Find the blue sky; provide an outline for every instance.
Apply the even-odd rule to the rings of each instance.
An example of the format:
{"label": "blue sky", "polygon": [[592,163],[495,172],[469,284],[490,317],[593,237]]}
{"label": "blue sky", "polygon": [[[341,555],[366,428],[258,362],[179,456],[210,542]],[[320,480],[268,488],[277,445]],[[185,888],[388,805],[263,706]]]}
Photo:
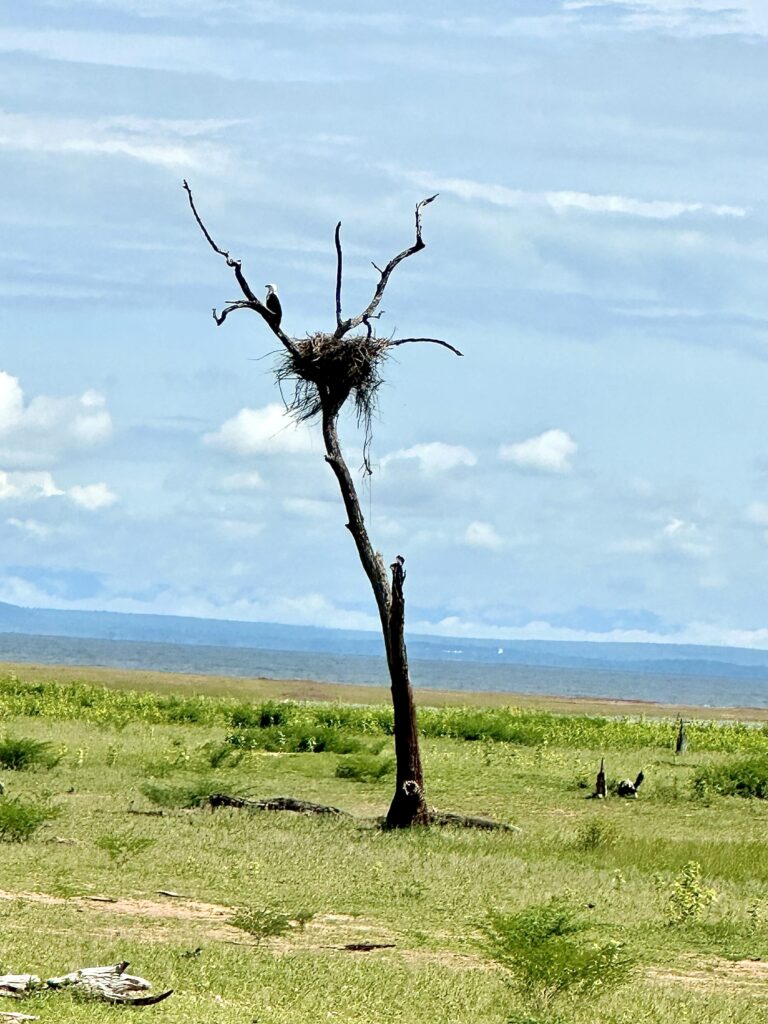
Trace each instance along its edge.
{"label": "blue sky", "polygon": [[[405,347],[391,363],[373,439],[374,476],[360,487],[373,538],[386,557],[406,555],[411,629],[477,636],[664,640],[768,646],[768,414],[768,7],[763,0],[635,0],[390,3],[380,10],[349,1],[321,4],[215,0],[27,0],[0,13],[0,312],[4,342],[0,362],[0,599],[33,606],[145,611],[366,628],[377,622],[315,429],[295,429],[284,417],[272,377],[274,341],[256,316],[242,311],[217,330],[209,311],[237,295],[228,270],[205,245],[190,216],[180,182],[187,177],[212,234],[241,259],[253,286],[278,282],[288,331],[297,336],[333,323],[333,226],[343,219],[346,312],[365,306],[377,278],[372,268],[411,242],[414,202],[438,191],[423,220],[427,249],[396,270],[386,295],[381,329],[404,336],[436,334],[463,349],[463,361],[430,346]],[[360,464],[360,438],[351,419],[343,431],[353,465]]]}

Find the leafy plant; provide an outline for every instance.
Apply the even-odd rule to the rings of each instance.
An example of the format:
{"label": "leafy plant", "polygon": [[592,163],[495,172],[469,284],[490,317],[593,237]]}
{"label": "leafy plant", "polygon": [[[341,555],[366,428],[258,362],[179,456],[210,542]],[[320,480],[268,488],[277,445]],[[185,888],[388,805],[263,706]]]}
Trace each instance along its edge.
{"label": "leafy plant", "polygon": [[286,752],[293,753],[312,752],[316,753],[327,752],[346,754],[367,750],[370,745],[358,736],[326,725],[318,725],[312,722],[297,722],[284,727],[276,726],[264,728],[241,729],[227,737],[227,743],[239,749],[261,749],[273,752]]}
{"label": "leafy plant", "polygon": [[38,766],[50,769],[56,766],[61,758],[61,754],[53,750],[51,742],[22,737],[13,737],[8,735],[0,741],[0,766],[8,770],[26,770],[34,766]]}
{"label": "leafy plant", "polygon": [[600,849],[605,849],[615,846],[619,838],[618,830],[613,821],[609,820],[592,819],[581,824],[577,830],[573,845],[576,849],[588,852]]}
{"label": "leafy plant", "polygon": [[698,920],[704,912],[717,898],[717,891],[704,885],[701,864],[695,861],[688,861],[672,882],[668,899],[669,921],[671,925],[679,925]]}
{"label": "leafy plant", "polygon": [[349,754],[340,761],[335,770],[336,778],[349,779],[360,782],[369,783],[379,782],[392,775],[395,765],[394,759],[390,757],[381,758],[370,753]]}
{"label": "leafy plant", "polygon": [[225,789],[231,792],[231,788],[224,785],[221,780],[210,776],[205,775],[194,779],[187,783],[175,785],[164,785],[151,781],[144,784],[141,788],[141,793],[158,806],[172,808],[189,808],[202,806],[212,794],[218,793]]}
{"label": "leafy plant", "polygon": [[694,794],[698,797],[706,796],[711,792],[726,796],[752,797],[762,799],[768,799],[768,754],[763,754],[720,764],[713,764],[699,769],[693,780]]}
{"label": "leafy plant", "polygon": [[18,797],[10,798],[0,795],[0,841],[7,842],[23,842],[29,840],[40,827],[48,821],[55,819],[60,813],[60,809],[44,802],[25,801]]}
{"label": "leafy plant", "polygon": [[131,832],[103,834],[94,841],[96,847],[108,854],[111,860],[119,864],[125,864],[136,855],[142,852],[155,844],[156,840],[148,837],[143,837]]}
{"label": "leafy plant", "polygon": [[241,749],[235,749],[232,745],[225,742],[213,742],[206,745],[203,749],[203,755],[208,766],[214,770],[229,767],[236,767],[242,760],[245,752]]}
{"label": "leafy plant", "polygon": [[595,996],[628,982],[634,963],[622,944],[613,940],[598,942],[587,937],[592,925],[580,917],[574,907],[564,898],[555,898],[545,903],[535,904],[515,913],[490,912],[484,928],[487,938],[486,950],[505,970],[509,983],[538,1011],[546,1010],[554,1001],[575,996]]}
{"label": "leafy plant", "polygon": [[270,907],[240,907],[229,920],[230,924],[245,931],[256,938],[258,944],[264,939],[279,936],[292,928],[291,920],[287,914]]}

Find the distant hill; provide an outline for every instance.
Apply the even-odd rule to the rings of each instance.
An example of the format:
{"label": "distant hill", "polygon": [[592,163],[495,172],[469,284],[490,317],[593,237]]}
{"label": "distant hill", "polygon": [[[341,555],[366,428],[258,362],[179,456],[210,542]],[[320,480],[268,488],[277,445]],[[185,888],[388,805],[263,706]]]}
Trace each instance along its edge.
{"label": "distant hill", "polygon": [[[0,633],[255,649],[275,651],[313,652],[338,655],[383,656],[382,640],[377,633],[371,632],[174,616],[24,608],[0,602]],[[737,648],[688,645],[562,641],[520,640],[508,641],[411,635],[408,639],[412,659],[617,671],[656,675],[725,677],[768,681],[768,651]]]}

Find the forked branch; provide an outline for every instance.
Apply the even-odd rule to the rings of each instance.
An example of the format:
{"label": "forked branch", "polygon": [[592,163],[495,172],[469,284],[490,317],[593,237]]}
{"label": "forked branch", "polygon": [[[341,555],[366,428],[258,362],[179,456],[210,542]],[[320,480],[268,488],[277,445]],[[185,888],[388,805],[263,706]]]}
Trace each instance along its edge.
{"label": "forked branch", "polygon": [[[423,208],[436,199],[438,193],[419,202],[415,209],[415,227],[416,235],[414,243],[391,259],[382,270],[374,264],[380,275],[373,297],[363,313],[358,316],[345,320],[340,320],[340,308],[337,302],[337,328],[334,336],[339,339],[352,330],[371,319],[375,313],[382,299],[390,277],[395,268],[404,260],[418,252],[425,247],[422,237],[422,225],[421,216]],[[337,228],[337,252],[339,256],[337,264],[338,271],[337,278],[337,297],[340,296],[340,247]]]}
{"label": "forked branch", "polygon": [[198,226],[212,249],[225,259],[227,266],[233,270],[236,280],[246,300],[229,303],[220,314],[213,308],[213,317],[218,326],[224,323],[228,315],[236,309],[247,308],[251,309],[258,313],[288,351],[295,355],[296,351],[294,342],[287,336],[275,322],[273,315],[254,293],[243,273],[241,261],[232,257],[229,252],[219,247],[211,236],[197,210],[191,190],[185,179],[182,186],[187,193],[189,204]]}

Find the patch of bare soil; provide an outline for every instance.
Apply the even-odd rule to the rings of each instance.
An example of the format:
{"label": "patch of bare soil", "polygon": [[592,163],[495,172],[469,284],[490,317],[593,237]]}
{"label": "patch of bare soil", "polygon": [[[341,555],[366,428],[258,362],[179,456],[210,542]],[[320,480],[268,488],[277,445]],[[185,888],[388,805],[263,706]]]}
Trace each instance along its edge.
{"label": "patch of bare soil", "polygon": [[651,969],[647,976],[654,981],[663,983],[678,984],[693,988],[725,988],[760,993],[768,999],[768,962],[757,960],[728,961],[719,957],[704,961],[682,965],[678,968],[661,968]]}

